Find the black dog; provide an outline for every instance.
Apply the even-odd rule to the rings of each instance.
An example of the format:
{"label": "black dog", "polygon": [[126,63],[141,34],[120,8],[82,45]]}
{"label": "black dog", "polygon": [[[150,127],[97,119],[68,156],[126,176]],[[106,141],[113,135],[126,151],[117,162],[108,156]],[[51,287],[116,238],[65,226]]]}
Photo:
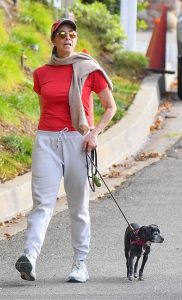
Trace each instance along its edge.
{"label": "black dog", "polygon": [[[130,281],[134,280],[133,279],[133,274],[135,278],[137,278],[137,274],[138,262],[142,254],[143,254],[143,259],[141,267],[139,271],[139,280],[143,280],[143,271],[148,258],[148,255],[150,252],[151,243],[162,243],[165,239],[160,235],[160,231],[157,225],[152,224],[148,226],[142,226],[142,228],[139,224],[135,223],[132,223],[126,228],[124,240],[125,246],[125,252],[127,271],[127,276]],[[137,257],[136,261],[134,265],[134,258]]]}

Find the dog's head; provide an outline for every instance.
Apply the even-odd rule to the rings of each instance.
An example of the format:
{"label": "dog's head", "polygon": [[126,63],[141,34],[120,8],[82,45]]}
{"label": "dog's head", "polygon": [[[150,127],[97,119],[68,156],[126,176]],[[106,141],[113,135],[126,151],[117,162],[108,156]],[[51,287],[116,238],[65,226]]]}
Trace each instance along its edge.
{"label": "dog's head", "polygon": [[153,224],[152,224],[148,226],[142,226],[139,231],[140,238],[147,242],[148,241],[154,243],[162,243],[164,240],[165,239],[161,236],[160,231],[157,225]]}

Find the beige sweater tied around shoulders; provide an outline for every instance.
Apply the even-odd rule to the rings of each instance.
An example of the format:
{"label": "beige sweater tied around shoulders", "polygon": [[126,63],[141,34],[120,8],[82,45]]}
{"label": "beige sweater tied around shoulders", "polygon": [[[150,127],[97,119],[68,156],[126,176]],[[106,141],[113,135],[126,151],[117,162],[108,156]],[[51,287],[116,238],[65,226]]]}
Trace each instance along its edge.
{"label": "beige sweater tied around shoulders", "polygon": [[73,75],[69,93],[69,102],[71,118],[73,127],[83,135],[85,135],[89,130],[89,128],[84,109],[81,97],[82,93],[82,89],[85,81],[88,75],[94,71],[98,70],[101,71],[105,78],[108,83],[109,88],[112,90],[113,86],[109,78],[105,72],[96,60],[89,55],[85,53],[76,53],[69,57],[64,58],[60,58],[53,54],[50,61],[47,65],[66,65],[73,64]]}

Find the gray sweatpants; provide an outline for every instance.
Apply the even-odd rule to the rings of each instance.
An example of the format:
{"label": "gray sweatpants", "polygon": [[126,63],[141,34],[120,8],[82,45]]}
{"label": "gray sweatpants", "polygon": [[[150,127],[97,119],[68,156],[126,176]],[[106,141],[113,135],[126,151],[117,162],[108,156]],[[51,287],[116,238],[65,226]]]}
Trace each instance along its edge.
{"label": "gray sweatpants", "polygon": [[89,185],[87,177],[86,158],[86,153],[82,150],[84,137],[77,132],[65,130],[58,132],[43,131],[39,130],[36,137],[32,157],[32,194],[34,206],[27,219],[28,224],[26,234],[25,249],[25,253],[30,253],[36,257],[40,254],[41,249],[45,236],[48,225],[52,216],[60,186],[60,181],[64,175],[64,187],[66,192],[71,222],[71,237],[74,254],[74,260],[84,260],[89,252],[90,232],[89,201]]}

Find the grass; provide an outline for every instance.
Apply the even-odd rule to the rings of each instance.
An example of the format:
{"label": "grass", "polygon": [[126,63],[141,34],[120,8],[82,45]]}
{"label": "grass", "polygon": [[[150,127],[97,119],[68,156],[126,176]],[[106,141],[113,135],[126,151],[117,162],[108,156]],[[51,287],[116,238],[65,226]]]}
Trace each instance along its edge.
{"label": "grass", "polygon": [[0,57],[0,67],[1,65],[0,72],[0,84],[1,82],[0,92],[5,91],[7,94],[7,92],[11,92],[11,90],[16,89],[18,84],[19,84],[23,81],[24,77],[21,70],[20,71],[19,62],[11,57],[5,56],[7,57]]}
{"label": "grass", "polygon": [[13,109],[17,111],[27,117],[33,119],[31,120],[36,121],[39,115],[38,103],[37,96],[33,91],[33,86],[32,81],[28,82],[27,80],[27,83],[21,88],[16,92],[8,95],[4,97],[5,102]]}
{"label": "grass", "polygon": [[4,182],[13,178],[17,176],[22,173],[23,173],[24,169],[24,165],[23,165],[19,162],[18,162],[14,159],[14,155],[4,151],[1,151],[0,154],[0,178],[1,182]]}
{"label": "grass", "polygon": [[[0,53],[2,54],[0,57],[0,92],[4,92],[8,93],[16,89],[19,85],[23,83],[24,79],[26,78],[26,74],[22,71],[21,66],[21,61],[22,49],[27,59],[25,63],[31,71],[39,65],[45,63],[49,59],[51,47],[51,43],[49,39],[49,33],[51,25],[53,21],[53,13],[51,9],[40,3],[25,1],[20,1],[20,5],[21,9],[19,13],[21,15],[16,19],[16,23],[8,27],[8,32],[6,29],[6,20],[5,15],[1,9],[0,12],[0,40],[1,38]],[[38,51],[32,50],[31,46],[36,44],[38,47]]]}
{"label": "grass", "polygon": [[[4,148],[5,149],[18,157],[18,155],[22,154],[26,156],[30,156],[31,155],[32,145],[32,139],[31,139],[27,137],[21,137],[17,135],[8,135],[10,136],[5,136],[1,137],[1,144]],[[19,159],[20,161],[21,159],[21,157],[20,156]],[[25,160],[23,159],[22,159],[23,162]],[[26,160],[25,161],[26,163]]]}
{"label": "grass", "polygon": [[28,137],[15,135],[7,135],[9,136],[4,136],[0,138],[1,149],[0,156],[0,178],[1,182],[3,182],[12,178],[16,176],[20,175],[24,173],[30,169],[31,159],[31,155],[32,149],[33,139]]}
{"label": "grass", "polygon": [[52,9],[51,9],[39,2],[33,1],[27,1],[21,0],[20,3],[21,10],[20,11],[20,21],[25,24],[29,24],[33,25],[36,30],[37,31],[42,33],[46,36],[49,36],[50,32],[50,29],[54,19],[54,13]]}
{"label": "grass", "polygon": [[5,25],[5,15],[3,11],[4,10],[0,10],[0,35],[1,45],[6,44],[8,41],[9,40],[9,36],[5,28],[6,28]]}
{"label": "grass", "polygon": [[3,121],[9,124],[13,124],[12,123],[16,125],[20,125],[20,121],[18,117],[16,109],[10,107],[10,104],[6,101],[6,97],[4,96],[0,96],[0,121]]}

